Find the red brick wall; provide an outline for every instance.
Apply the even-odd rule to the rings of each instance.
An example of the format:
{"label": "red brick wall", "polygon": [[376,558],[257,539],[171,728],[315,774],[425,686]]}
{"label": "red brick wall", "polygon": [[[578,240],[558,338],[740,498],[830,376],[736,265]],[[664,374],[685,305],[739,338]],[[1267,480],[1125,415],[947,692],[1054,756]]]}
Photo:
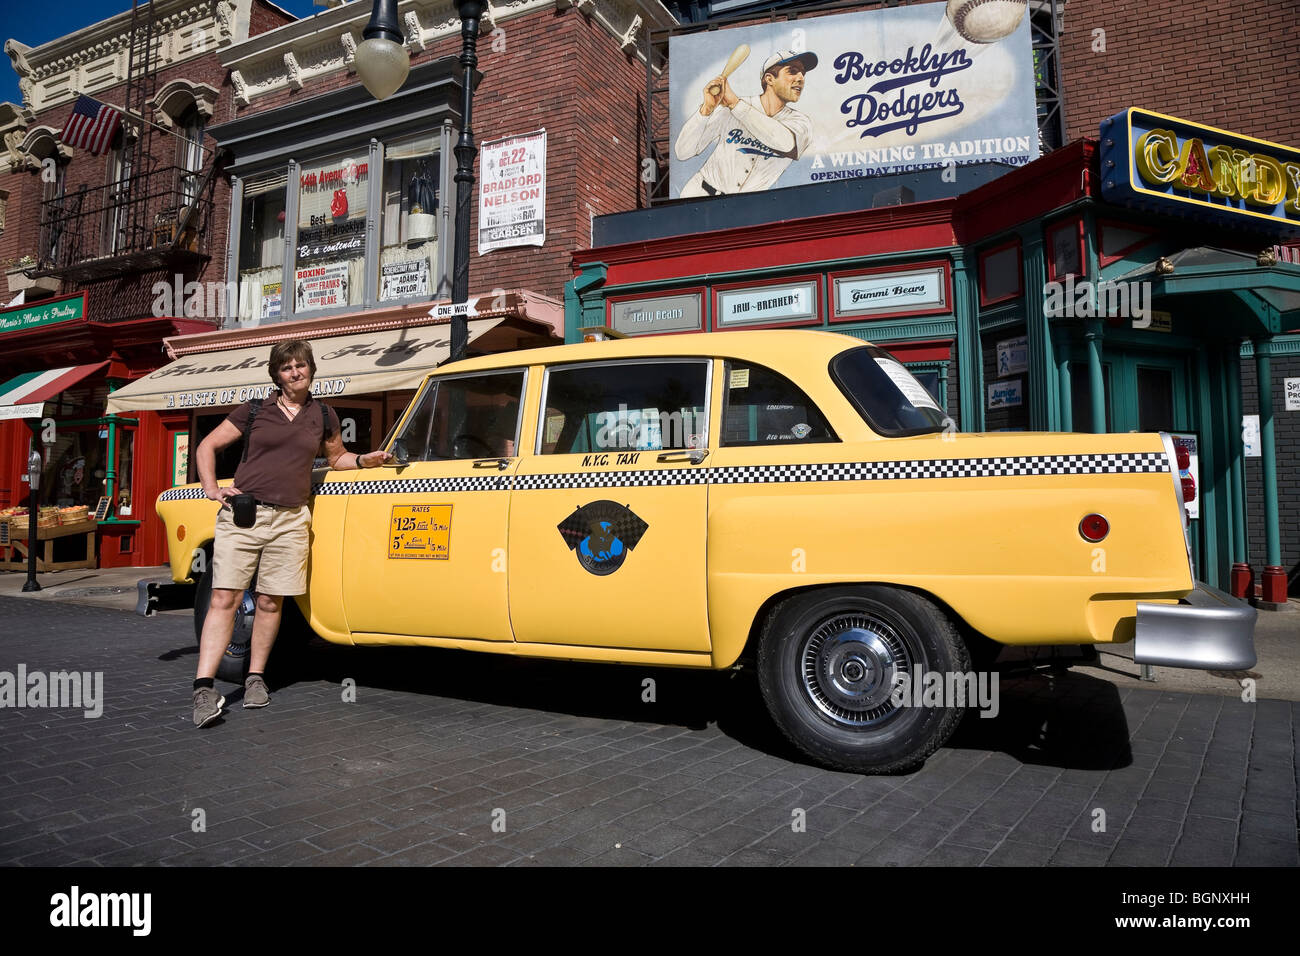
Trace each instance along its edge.
{"label": "red brick wall", "polygon": [[[1300,114],[1287,106],[1300,60],[1300,27],[1294,2],[1234,3],[1221,2],[1196,3],[1174,0],[1066,0],[1062,39],[1062,71],[1069,139],[1098,136],[1099,121],[1133,105],[1293,146],[1300,146]],[[1105,52],[1093,52],[1096,29],[1104,30]]]}
{"label": "red brick wall", "polygon": [[288,23],[293,22],[297,19],[280,8],[272,6],[260,0],[255,0],[250,10],[249,27],[249,37],[254,36]]}
{"label": "red brick wall", "polygon": [[[175,273],[168,269],[144,273],[127,273],[94,282],[64,284],[63,292],[87,290],[87,315],[97,321],[143,317],[153,314],[153,284],[161,280],[171,285]],[[0,188],[9,191],[9,204],[5,227],[0,236],[0,262],[38,253],[40,205],[44,193],[39,173],[24,170],[0,176]],[[177,78],[208,85],[219,90],[218,102],[208,126],[233,120],[235,108],[227,70],[221,65],[218,52],[214,51],[158,72],[156,90]],[[213,208],[205,231],[210,259],[203,267],[182,270],[183,282],[223,281],[230,211],[229,178],[218,175],[212,194]],[[109,155],[92,156],[87,150],[77,150],[67,165],[65,175],[65,196],[73,196],[83,183],[90,190],[102,189],[109,179]],[[150,148],[151,161],[159,167],[174,166],[179,162],[178,137],[154,128]],[[259,0],[252,5],[250,36],[293,21],[293,17]],[[29,127],[46,126],[61,131],[74,104],[68,102],[37,115]],[[124,106],[125,84],[95,93],[102,102]],[[214,145],[210,137],[205,137],[206,146]],[[7,287],[0,292],[8,302]]]}
{"label": "red brick wall", "polygon": [[[477,142],[547,129],[547,232],[545,245],[496,251],[480,257],[477,252],[477,191],[471,225],[470,290],[473,295],[497,289],[524,288],[559,298],[569,275],[568,264],[571,251],[589,246],[591,215],[637,208],[641,150],[637,107],[644,98],[644,64],[631,53],[624,53],[606,30],[573,8],[562,11],[546,10],[502,22],[503,36],[494,37],[490,23],[483,21],[478,52],[482,81],[475,94],[473,124]],[[283,90],[239,108],[239,115],[248,115],[360,82],[355,75],[340,71],[295,91]],[[412,65],[460,53],[459,33],[412,55]],[[454,188],[444,189],[445,202],[455,203]]]}

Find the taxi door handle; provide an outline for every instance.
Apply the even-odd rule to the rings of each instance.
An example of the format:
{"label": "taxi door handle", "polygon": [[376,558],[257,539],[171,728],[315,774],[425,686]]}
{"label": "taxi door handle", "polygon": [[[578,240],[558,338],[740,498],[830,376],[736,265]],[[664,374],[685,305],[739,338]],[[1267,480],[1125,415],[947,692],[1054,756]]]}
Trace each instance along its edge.
{"label": "taxi door handle", "polygon": [[489,458],[487,459],[481,459],[473,461],[473,468],[479,468],[494,467],[498,470],[505,470],[510,466],[511,458]]}
{"label": "taxi door handle", "polygon": [[677,462],[686,461],[698,465],[710,454],[709,449],[692,449],[659,453],[657,462]]}

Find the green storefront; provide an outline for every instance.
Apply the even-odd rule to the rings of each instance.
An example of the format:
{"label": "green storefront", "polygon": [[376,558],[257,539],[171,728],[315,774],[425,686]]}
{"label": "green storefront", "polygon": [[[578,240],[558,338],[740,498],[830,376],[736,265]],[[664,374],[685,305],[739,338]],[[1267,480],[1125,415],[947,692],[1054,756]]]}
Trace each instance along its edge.
{"label": "green storefront", "polygon": [[[1170,431],[1189,452],[1197,490],[1191,523],[1196,573],[1209,584],[1260,598],[1261,607],[1280,606],[1300,564],[1300,494],[1290,478],[1300,472],[1300,334],[1300,294],[1300,263],[1286,240],[1300,230],[1300,152],[1138,110],[1108,120],[1100,141],[1080,141],[972,188],[959,182],[939,197],[939,171],[912,173],[905,187],[883,179],[875,189],[903,200],[884,206],[855,185],[840,211],[803,219],[789,213],[807,204],[812,187],[674,203],[596,220],[596,248],[573,254],[575,277],[566,290],[566,339],[575,342],[593,325],[628,332],[625,316],[694,301],[697,314],[656,329],[653,318],[631,334],[727,330],[723,297],[760,289],[809,290],[807,313],[796,320],[761,322],[758,327],[820,328],[870,339],[894,351],[925,383],[964,430]],[[884,275],[918,276],[938,268],[937,292],[917,309],[902,305],[857,315],[839,299],[842,285]],[[692,233],[698,204],[724,202],[737,213],[737,227]],[[909,187],[927,199],[908,203]]]}

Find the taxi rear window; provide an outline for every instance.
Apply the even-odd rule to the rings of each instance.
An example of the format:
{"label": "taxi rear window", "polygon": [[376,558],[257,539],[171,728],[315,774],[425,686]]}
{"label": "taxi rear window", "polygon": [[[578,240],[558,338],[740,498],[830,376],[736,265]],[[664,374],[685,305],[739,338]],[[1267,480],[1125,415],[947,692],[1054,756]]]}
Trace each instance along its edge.
{"label": "taxi rear window", "polygon": [[541,454],[567,454],[629,450],[671,450],[703,447],[707,422],[708,362],[703,360],[670,360],[666,361],[614,363],[551,369],[548,375],[539,447]]}
{"label": "taxi rear window", "polygon": [[902,437],[943,431],[950,419],[926,389],[900,362],[883,349],[875,346],[863,346],[842,352],[830,361],[831,377],[875,432],[888,437]]}
{"label": "taxi rear window", "polygon": [[746,362],[728,360],[724,365],[724,393],[725,399],[722,427],[722,445],[732,447],[791,443],[802,444],[836,441],[836,436],[820,411],[804,392],[787,379],[767,368]]}

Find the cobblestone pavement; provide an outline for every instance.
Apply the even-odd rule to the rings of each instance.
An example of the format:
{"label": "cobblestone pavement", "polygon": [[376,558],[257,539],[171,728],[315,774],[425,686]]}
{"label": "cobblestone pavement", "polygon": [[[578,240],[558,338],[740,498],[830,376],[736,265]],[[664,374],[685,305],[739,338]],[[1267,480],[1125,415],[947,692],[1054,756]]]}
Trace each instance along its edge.
{"label": "cobblestone pavement", "polygon": [[460,864],[771,865],[1297,865],[1297,704],[1127,689],[1083,675],[1004,677],[996,719],[967,718],[954,740],[914,773],[869,778],[823,770],[801,761],[767,720],[752,676],[535,661],[420,648],[353,649],[313,643],[297,682],[273,688],[273,703],[264,711],[240,708],[241,688],[218,684],[228,699],[225,720],[201,732],[190,721],[190,685],[197,649],[190,620],[177,616],[141,618],[121,611],[0,598],[0,672],[103,671],[103,716],[88,720],[79,709],[0,709],[0,865],[353,865]]}

